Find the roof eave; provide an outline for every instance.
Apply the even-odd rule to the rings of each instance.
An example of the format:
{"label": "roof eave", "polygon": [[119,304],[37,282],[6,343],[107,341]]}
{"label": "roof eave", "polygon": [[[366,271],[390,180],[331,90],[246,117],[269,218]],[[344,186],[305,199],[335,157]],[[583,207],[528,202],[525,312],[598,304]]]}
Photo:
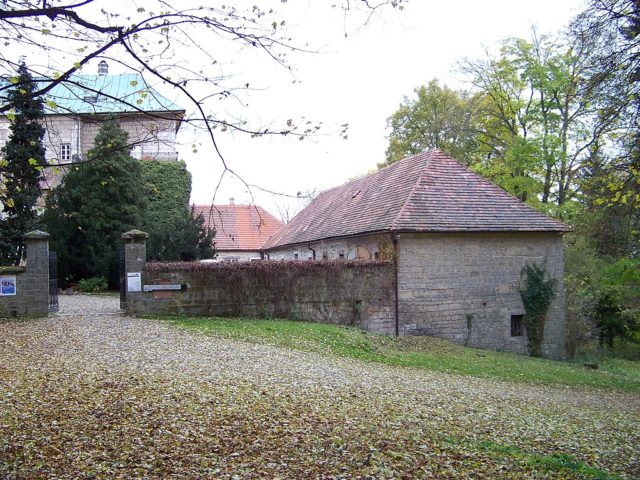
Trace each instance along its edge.
{"label": "roof eave", "polygon": [[278,249],[324,241],[329,241],[353,237],[358,237],[368,235],[392,233],[390,234],[413,233],[553,233],[562,235],[573,231],[568,227],[564,229],[535,229],[531,228],[525,229],[515,229],[511,228],[501,229],[490,229],[486,228],[482,229],[473,228],[465,229],[454,229],[436,228],[426,229],[394,228],[369,231],[343,235],[338,235],[301,241],[262,247],[259,251],[269,251],[278,248]]}
{"label": "roof eave", "polygon": [[297,242],[292,242],[284,244],[277,244],[273,246],[267,247],[263,247],[261,251],[268,251],[277,248],[282,248],[291,247],[291,246],[308,244],[316,242],[335,240],[352,237],[358,237],[367,235],[382,234],[386,234],[392,232],[388,229],[380,229],[350,234],[332,236],[315,239],[311,239]]}

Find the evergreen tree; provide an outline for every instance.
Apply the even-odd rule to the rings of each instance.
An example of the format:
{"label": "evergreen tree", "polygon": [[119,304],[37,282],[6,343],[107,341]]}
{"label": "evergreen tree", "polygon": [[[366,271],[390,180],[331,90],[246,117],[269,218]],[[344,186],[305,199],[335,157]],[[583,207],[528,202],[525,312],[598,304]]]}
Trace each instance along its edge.
{"label": "evergreen tree", "polygon": [[153,260],[166,261],[172,261],[176,260],[189,261],[206,258],[213,258],[215,252],[213,246],[213,238],[215,232],[206,227],[204,217],[201,213],[195,217],[193,207],[191,211],[185,210],[186,215],[181,216],[168,228],[163,229],[153,228],[148,229],[150,233],[148,257]]}
{"label": "evergreen tree", "polygon": [[64,283],[92,277],[105,276],[110,286],[115,287],[118,282],[118,252],[121,245],[121,234],[133,228],[141,228],[144,204],[141,187],[140,163],[129,155],[128,134],[122,129],[114,118],[110,117],[103,124],[95,139],[93,149],[88,152],[88,161],[73,167],[65,176],[60,186],[54,190],[47,200],[45,220],[51,239],[52,248],[58,252],[60,280]]}
{"label": "evergreen tree", "polygon": [[45,150],[42,143],[45,131],[42,125],[44,114],[42,100],[34,97],[33,93],[37,88],[25,64],[21,63],[17,77],[12,78],[14,85],[8,92],[7,101],[15,106],[15,112],[9,115],[11,122],[9,139],[0,154],[0,197],[3,209],[0,215],[0,264],[18,264],[24,251],[22,236],[35,228],[38,218],[35,206],[40,194],[39,181],[41,168],[45,163]]}

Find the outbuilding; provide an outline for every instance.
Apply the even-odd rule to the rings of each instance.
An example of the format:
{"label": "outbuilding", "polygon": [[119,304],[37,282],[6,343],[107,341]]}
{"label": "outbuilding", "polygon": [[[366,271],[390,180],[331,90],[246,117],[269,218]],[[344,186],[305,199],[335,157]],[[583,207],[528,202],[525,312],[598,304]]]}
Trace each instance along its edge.
{"label": "outbuilding", "polygon": [[518,290],[523,266],[533,262],[544,266],[549,276],[558,280],[558,291],[547,318],[543,348],[545,356],[556,358],[565,356],[565,312],[563,288],[563,251],[562,236],[568,229],[565,225],[534,209],[435,148],[407,158],[375,172],[324,192],[267,241],[264,248],[265,257],[274,260],[340,259],[387,260],[395,264],[396,290],[395,318],[381,333],[404,335],[428,334],[470,346],[526,353],[526,332],[523,325],[524,310]]}

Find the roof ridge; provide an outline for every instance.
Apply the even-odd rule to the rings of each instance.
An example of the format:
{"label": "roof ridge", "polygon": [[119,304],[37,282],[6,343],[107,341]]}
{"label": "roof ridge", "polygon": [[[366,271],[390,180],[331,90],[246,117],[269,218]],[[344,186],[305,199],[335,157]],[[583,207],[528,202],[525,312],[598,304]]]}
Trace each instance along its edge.
{"label": "roof ridge", "polygon": [[[418,177],[407,197],[404,202],[398,213],[391,223],[389,230],[391,231],[395,230],[395,226],[399,219],[402,215],[418,185],[420,184],[423,177],[426,173],[427,167],[434,154],[434,149],[431,149],[427,152],[423,152],[419,154],[414,155],[414,157],[426,153],[427,157],[425,160],[424,166],[421,173]],[[411,156],[406,158],[412,158]]]}

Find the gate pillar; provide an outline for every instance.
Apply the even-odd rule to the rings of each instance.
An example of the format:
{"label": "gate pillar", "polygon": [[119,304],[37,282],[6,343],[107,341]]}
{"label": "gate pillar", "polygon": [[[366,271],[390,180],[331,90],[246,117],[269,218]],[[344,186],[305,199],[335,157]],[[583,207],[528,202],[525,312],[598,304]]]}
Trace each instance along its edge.
{"label": "gate pillar", "polygon": [[120,259],[120,288],[121,308],[127,309],[127,298],[131,295],[141,295],[142,272],[146,262],[146,241],[149,237],[148,233],[135,229],[122,234],[121,238],[124,244]]}

